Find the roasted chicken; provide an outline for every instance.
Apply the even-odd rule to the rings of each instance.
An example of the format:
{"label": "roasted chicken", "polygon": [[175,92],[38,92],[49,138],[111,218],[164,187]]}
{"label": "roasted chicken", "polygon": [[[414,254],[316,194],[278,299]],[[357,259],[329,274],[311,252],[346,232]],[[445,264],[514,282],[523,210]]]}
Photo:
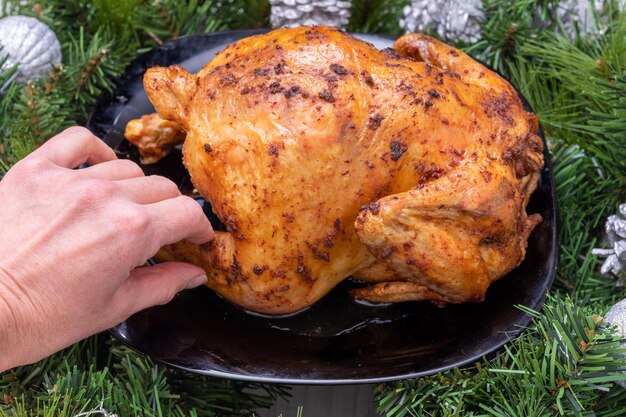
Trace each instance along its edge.
{"label": "roasted chicken", "polygon": [[182,242],[161,249],[160,260],[184,260],[204,267],[209,277],[208,286],[232,302],[247,309],[270,314],[292,313],[313,304],[350,275],[370,284],[352,292],[356,298],[384,302],[428,299],[438,304],[482,301],[490,283],[508,273],[524,259],[528,235],[541,219],[539,215],[526,215],[526,207],[543,165],[543,143],[537,135],[537,118],[525,110],[511,84],[458,50],[421,34],[405,35],[397,40],[393,49],[382,51],[341,31],[326,27],[284,28],[238,41],[219,53],[195,76],[178,66],[150,68],[144,78],[145,90],[161,118],[179,125],[187,134],[183,147],[184,162],[198,191],[208,200],[229,231],[217,233],[214,241],[202,246]]}

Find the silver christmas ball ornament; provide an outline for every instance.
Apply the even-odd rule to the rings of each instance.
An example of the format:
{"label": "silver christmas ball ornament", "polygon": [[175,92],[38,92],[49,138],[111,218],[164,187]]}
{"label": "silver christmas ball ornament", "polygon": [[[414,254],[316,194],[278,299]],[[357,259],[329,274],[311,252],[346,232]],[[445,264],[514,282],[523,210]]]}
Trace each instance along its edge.
{"label": "silver christmas ball ornament", "polygon": [[601,257],[606,258],[601,268],[602,275],[612,274],[619,278],[626,278],[626,204],[619,205],[619,215],[612,215],[607,218],[605,225],[606,238],[608,249],[598,248],[592,250],[592,254]]}
{"label": "silver christmas ball ornament", "polygon": [[563,0],[549,6],[549,8],[556,8],[556,14],[566,33],[569,37],[573,39],[577,31],[583,36],[594,35],[604,33],[610,24],[610,16],[612,11],[623,10],[626,5],[626,0],[618,0],[614,1],[608,0]]}
{"label": "silver christmas ball ornament", "polygon": [[[624,299],[615,304],[607,313],[604,317],[604,321],[616,327],[617,333],[626,339],[626,299]],[[626,381],[615,381],[622,387],[626,388]],[[620,345],[620,349],[626,349],[626,343]],[[622,373],[626,373],[626,371],[622,371]]]}
{"label": "silver christmas ball ornament", "polygon": [[352,1],[332,0],[269,0],[271,7],[270,22],[273,28],[286,27],[324,25],[337,27],[345,29],[349,21]]}
{"label": "silver christmas ball ornament", "polygon": [[7,58],[0,72],[4,72],[18,64],[18,70],[15,77],[18,82],[24,82],[45,77],[53,68],[53,66],[61,61],[61,51],[60,44],[55,34],[47,25],[35,18],[24,16],[8,16],[0,20],[0,58]]}
{"label": "silver christmas ball ornament", "polygon": [[481,36],[481,23],[485,18],[481,8],[482,0],[443,0],[439,1],[427,0],[412,0],[410,5],[405,6],[403,10],[403,17],[400,21],[400,26],[406,33],[428,31],[437,34],[441,39],[453,41],[459,40],[470,43],[478,41]]}

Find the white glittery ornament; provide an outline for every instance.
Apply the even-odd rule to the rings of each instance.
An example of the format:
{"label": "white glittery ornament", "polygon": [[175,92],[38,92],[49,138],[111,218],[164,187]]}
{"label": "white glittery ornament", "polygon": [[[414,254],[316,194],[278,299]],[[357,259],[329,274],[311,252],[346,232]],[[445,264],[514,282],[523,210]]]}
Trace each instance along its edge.
{"label": "white glittery ornament", "polygon": [[606,238],[608,249],[597,248],[592,250],[593,255],[606,258],[601,268],[601,273],[604,275],[610,273],[619,278],[626,278],[626,204],[619,205],[620,215],[612,215],[607,218],[605,225]]}
{"label": "white glittery ornament", "polygon": [[[615,326],[619,335],[626,338],[626,299],[620,301],[613,306],[607,313],[604,317],[605,321]],[[626,388],[626,381],[615,381],[622,387]],[[626,343],[620,345],[620,349],[626,349]],[[622,371],[622,373],[626,373],[626,371]]]}
{"label": "white glittery ornament", "polygon": [[345,28],[349,21],[352,1],[330,0],[269,0],[271,8],[270,22],[273,28],[286,27],[324,25]]}
{"label": "white glittery ornament", "polygon": [[2,49],[0,53],[2,57],[8,56],[7,62],[0,68],[1,73],[19,64],[15,80],[22,82],[45,77],[52,69],[54,64],[61,62],[61,51],[60,44],[55,34],[47,25],[35,18],[24,16],[8,16],[0,20],[0,45]]}
{"label": "white glittery ornament", "polygon": [[405,6],[403,10],[403,17],[400,21],[400,26],[406,33],[430,31],[435,33],[444,40],[461,40],[467,42],[475,42],[480,39],[481,23],[484,19],[484,15],[481,9],[482,5],[482,0],[442,0],[438,1],[428,0],[412,0],[410,5]]}

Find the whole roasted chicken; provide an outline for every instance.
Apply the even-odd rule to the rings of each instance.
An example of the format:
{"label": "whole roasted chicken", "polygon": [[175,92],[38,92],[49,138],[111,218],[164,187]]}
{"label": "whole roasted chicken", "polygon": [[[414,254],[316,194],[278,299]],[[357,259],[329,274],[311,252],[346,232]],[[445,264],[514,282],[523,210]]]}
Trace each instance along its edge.
{"label": "whole roasted chicken", "polygon": [[508,273],[524,259],[528,235],[541,219],[538,214],[527,216],[526,207],[543,165],[543,143],[537,135],[537,118],[525,110],[511,84],[458,50],[421,34],[410,34],[397,39],[393,50],[380,50],[341,31],[326,27],[284,28],[241,40],[224,49],[195,76],[178,66],[148,69],[143,84],[161,119],[187,132],[183,148],[184,162],[198,191],[208,200],[229,231],[217,233],[213,242],[200,246],[183,241],[160,250],[161,260],[183,260],[202,266],[208,274],[208,286],[232,302],[252,311],[280,315],[303,309],[319,299],[350,275],[370,284],[352,292],[355,297],[378,302],[430,300],[438,304],[482,301],[490,283]]}

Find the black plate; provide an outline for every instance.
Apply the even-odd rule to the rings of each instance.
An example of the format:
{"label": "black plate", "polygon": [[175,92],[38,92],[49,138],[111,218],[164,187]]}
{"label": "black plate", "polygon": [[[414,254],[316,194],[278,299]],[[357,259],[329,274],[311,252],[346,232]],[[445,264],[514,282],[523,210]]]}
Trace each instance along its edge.
{"label": "black plate", "polygon": [[[529,205],[529,213],[540,212],[544,220],[530,235],[526,259],[518,268],[491,286],[483,303],[456,305],[439,308],[427,302],[414,302],[382,306],[370,306],[354,302],[346,294],[347,281],[308,310],[290,317],[270,318],[247,313],[225,301],[206,288],[183,292],[170,303],[138,313],[111,331],[119,340],[161,362],[194,372],[233,379],[272,382],[318,384],[369,383],[423,376],[470,363],[500,347],[529,323],[530,318],[515,306],[524,305],[539,310],[555,275],[557,254],[555,190],[548,153],[540,184]],[[165,44],[138,58],[118,81],[115,93],[101,99],[94,108],[88,124],[89,128],[123,156],[138,160],[135,150],[124,140],[123,131],[129,120],[154,111],[142,87],[142,77],[147,67],[180,63],[190,71],[196,72],[219,50],[232,42],[261,31],[235,31],[181,38]],[[192,189],[178,150],[155,165],[144,167],[146,173],[164,175],[174,180],[185,193]],[[385,37],[358,35],[380,48],[392,46],[392,40]],[[220,227],[215,216],[211,216],[216,228]],[[210,215],[210,208],[205,203],[206,213]]]}

